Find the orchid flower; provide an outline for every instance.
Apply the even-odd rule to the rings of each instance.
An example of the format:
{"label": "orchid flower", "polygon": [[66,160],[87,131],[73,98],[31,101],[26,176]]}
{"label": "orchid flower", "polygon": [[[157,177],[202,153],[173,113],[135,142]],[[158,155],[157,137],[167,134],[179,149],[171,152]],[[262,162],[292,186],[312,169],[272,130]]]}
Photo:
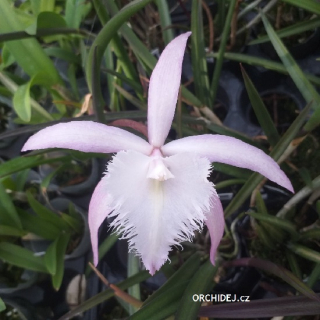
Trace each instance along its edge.
{"label": "orchid flower", "polygon": [[171,247],[183,241],[191,241],[195,231],[201,229],[205,223],[209,231],[211,241],[210,260],[214,264],[216,251],[224,232],[224,218],[222,206],[213,184],[207,179],[211,171],[211,162],[220,162],[256,171],[283,187],[293,191],[292,185],[277,163],[261,150],[232,137],[207,134],[182,138],[165,144],[165,140],[169,132],[174,115],[180,85],[182,63],[187,40],[191,33],[187,32],[177,37],[166,46],[150,78],[148,101],[148,142],[141,138],[122,129],[90,121],[75,121],[54,125],[38,132],[27,141],[22,151],[51,148],[64,148],[78,150],[85,152],[117,153],[107,167],[107,172],[95,189],[89,207],[89,224],[95,266],[98,262],[98,229],[107,216],[114,218],[110,225],[124,238],[128,239],[129,249],[139,255],[150,274],[154,274],[166,262]]}

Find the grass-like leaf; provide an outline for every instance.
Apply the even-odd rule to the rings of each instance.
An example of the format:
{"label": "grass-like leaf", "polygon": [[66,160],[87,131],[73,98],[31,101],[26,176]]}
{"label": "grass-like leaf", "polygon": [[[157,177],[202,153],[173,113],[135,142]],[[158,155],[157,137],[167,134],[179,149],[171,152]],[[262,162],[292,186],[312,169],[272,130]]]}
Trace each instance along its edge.
{"label": "grass-like leaf", "polygon": [[[244,63],[255,66],[259,66],[268,69],[285,74],[289,74],[287,70],[282,63],[280,63],[270,60],[258,57],[245,54],[237,53],[226,52],[223,58]],[[315,85],[320,86],[320,78],[314,75],[308,73],[304,73],[306,78]],[[212,57],[216,58],[217,57],[217,53],[212,53],[214,54],[208,54],[207,57]]]}
{"label": "grass-like leaf", "polygon": [[207,62],[205,54],[205,49],[204,34],[203,25],[202,8],[201,1],[193,0],[192,3],[191,28],[192,34],[191,39],[192,47],[191,51],[192,65],[194,81],[196,96],[200,99],[202,103],[212,109],[212,102],[210,88],[209,78],[208,77]]}
{"label": "grass-like leaf", "polygon": [[291,316],[312,315],[316,315],[320,314],[320,305],[318,301],[315,301],[303,296],[297,296],[293,297],[288,297],[267,299],[252,301],[249,303],[238,302],[234,303],[228,303],[210,306],[201,308],[198,316],[207,317],[237,319],[243,319],[267,317],[267,318],[279,316]]}
{"label": "grass-like leaf", "polygon": [[33,167],[39,166],[41,164],[47,163],[51,163],[57,161],[62,161],[62,162],[70,160],[71,158],[70,156],[66,156],[48,159],[46,159],[40,156],[29,156],[27,157],[20,157],[9,160],[0,165],[0,178],[3,177],[10,175],[19,171]]}
{"label": "grass-like leaf", "polygon": [[[303,72],[282,42],[280,38],[279,38],[268,20],[265,15],[262,14],[262,18],[265,28],[272,43],[279,57],[283,63],[289,74],[292,79],[302,95],[308,103],[313,102],[312,106],[314,110],[314,113],[309,120],[305,126],[305,130],[311,130],[320,123],[320,97],[318,93],[309,81],[305,76]],[[318,4],[318,5],[320,9],[320,4]]]}
{"label": "grass-like leaf", "polygon": [[[220,76],[223,62],[224,60],[224,54],[226,50],[227,41],[229,37],[231,26],[231,22],[236,4],[237,4],[237,0],[230,0],[229,5],[228,11],[221,38],[219,49],[215,63],[214,71],[211,86],[211,91],[213,95],[212,102],[214,103],[216,98],[219,81]],[[224,5],[222,0],[220,5]]]}
{"label": "grass-like leaf", "polygon": [[198,311],[200,307],[202,302],[199,301],[190,303],[191,299],[194,294],[205,294],[211,290],[214,287],[215,283],[213,279],[218,270],[218,265],[213,266],[210,259],[199,268],[193,277],[190,281],[186,289],[183,294],[179,307],[175,316],[175,320],[192,320],[197,318]]}
{"label": "grass-like leaf", "polygon": [[302,0],[304,1],[296,0],[282,0],[282,1],[298,7],[319,15],[320,15],[320,4],[318,1],[314,0]]}
{"label": "grass-like leaf", "polygon": [[287,220],[276,217],[268,214],[264,214],[252,212],[248,212],[246,213],[255,219],[266,222],[271,225],[275,227],[279,228],[290,233],[293,237],[298,238],[298,233],[297,233],[295,224]]}
{"label": "grass-like leaf", "polygon": [[[90,309],[102,302],[111,298],[114,296],[114,291],[109,288],[104,291],[87,300],[79,306],[74,309],[63,316],[59,320],[65,320],[70,319],[78,314]],[[121,289],[121,290],[125,290],[133,285],[142,282],[151,277],[148,271],[144,270],[133,276],[124,280],[123,282],[117,283],[117,287]],[[179,256],[174,256],[171,260],[171,264],[176,264],[184,255],[186,257],[190,255],[190,252],[186,252],[186,253]],[[167,262],[161,269],[160,271],[164,272],[172,266]],[[178,304],[177,303],[171,314],[177,309]]]}
{"label": "grass-like leaf", "polygon": [[290,243],[289,245],[288,243],[288,248],[292,251],[298,255],[307,259],[315,262],[320,263],[320,253],[314,250],[313,250],[301,245]]}
{"label": "grass-like leaf", "polygon": [[259,122],[263,130],[266,135],[271,146],[275,146],[279,140],[280,137],[276,128],[267,109],[258,92],[244,68],[241,65],[241,69],[245,84],[249,97],[252,107]]}
{"label": "grass-like leaf", "polygon": [[52,276],[52,282],[54,289],[58,291],[61,285],[63,279],[64,271],[64,257],[66,253],[67,246],[69,242],[70,236],[70,234],[64,233],[63,233],[55,240],[54,244],[54,248],[52,249],[54,256],[49,262],[54,260],[55,264],[55,272]]}
{"label": "grass-like leaf", "polygon": [[[275,161],[277,161],[289,145],[304,124],[307,117],[308,117],[310,109],[310,105],[307,105],[304,109],[295,120],[271,152],[270,155]],[[240,207],[250,195],[253,191],[263,179],[261,175],[257,173],[251,174],[251,176],[240,190],[232,200],[225,210],[225,216],[228,217]]]}
{"label": "grass-like leaf", "polygon": [[[291,26],[284,28],[281,29],[276,32],[279,38],[283,38],[298,34],[299,34],[306,31],[315,29],[319,27],[320,27],[320,18],[315,18],[317,19],[313,19],[305,21],[299,22]],[[250,45],[254,45],[264,43],[270,41],[268,35],[265,35],[253,40],[248,44]]]}
{"label": "grass-like leaf", "polygon": [[[62,84],[62,80],[59,75],[53,63],[50,59],[44,52],[39,42],[35,39],[26,39],[19,41],[13,41],[6,44],[16,61],[30,77],[32,77],[40,72],[46,73],[46,82],[42,83],[48,87],[58,84]],[[24,30],[23,24],[21,24],[10,4],[8,0],[0,1],[0,33],[3,33],[15,31],[20,31]]]}
{"label": "grass-like leaf", "polygon": [[[86,72],[87,82],[91,92],[93,90],[92,86],[93,82],[93,74],[94,70],[92,68],[93,63],[93,59],[96,59],[95,63],[99,68],[102,60],[103,54],[112,38],[116,33],[121,26],[123,24],[135,13],[142,8],[152,0],[135,0],[126,6],[117,14],[111,19],[108,22],[102,29],[92,45],[91,49],[89,52],[86,65]],[[99,85],[96,93],[99,104],[97,108],[99,109],[103,108],[101,101],[103,101],[101,90]],[[101,74],[97,73],[95,83],[100,84],[100,75]]]}
{"label": "grass-like leaf", "polygon": [[225,262],[224,266],[228,267],[235,266],[241,266],[254,267],[277,276],[303,294],[307,297],[313,300],[320,302],[320,297],[315,294],[310,288],[288,270],[269,261],[263,259],[257,258],[241,258],[241,259]]}
{"label": "grass-like leaf", "polygon": [[0,242],[0,258],[10,264],[26,269],[39,272],[47,273],[47,270],[44,264],[43,258],[36,256],[30,251],[17,245],[5,242]]}
{"label": "grass-like leaf", "polygon": [[16,208],[13,203],[10,197],[7,193],[1,181],[0,182],[0,218],[1,224],[12,227],[17,229],[22,230],[22,225],[18,214]]}
{"label": "grass-like leaf", "polygon": [[171,18],[169,9],[168,4],[166,0],[156,0],[156,4],[158,9],[162,31],[164,41],[166,45],[172,40],[173,40],[174,36],[173,31],[171,27]]}
{"label": "grass-like leaf", "polygon": [[[139,60],[141,60],[143,65],[145,65],[150,72],[155,66],[157,61],[155,57],[149,52],[149,50],[141,41],[132,30],[129,26],[123,25],[120,29],[121,34],[122,34]],[[193,94],[187,89],[183,86],[181,86],[181,93],[183,97],[191,104],[198,107],[202,107],[203,105],[201,101]],[[105,3],[109,11],[114,15],[118,13],[119,11],[114,1],[112,1]]]}

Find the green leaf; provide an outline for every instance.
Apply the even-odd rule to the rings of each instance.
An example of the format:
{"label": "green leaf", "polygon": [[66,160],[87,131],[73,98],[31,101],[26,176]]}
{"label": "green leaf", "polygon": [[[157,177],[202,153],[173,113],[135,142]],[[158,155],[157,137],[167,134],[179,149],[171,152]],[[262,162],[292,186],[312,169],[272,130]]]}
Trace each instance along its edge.
{"label": "green leaf", "polygon": [[[33,39],[26,39],[18,41],[12,41],[5,43],[16,61],[29,76],[32,77],[41,72],[46,74],[46,81],[42,84],[49,87],[58,84],[62,84],[62,80],[49,57],[44,52],[37,40],[32,38]],[[23,30],[24,28],[23,24],[21,23],[14,10],[12,10],[11,3],[7,0],[2,0],[0,3],[0,33],[4,33]]]}
{"label": "green leaf", "polygon": [[0,225],[0,235],[3,236],[8,236],[21,237],[25,235],[26,233],[26,232],[16,228],[9,226],[4,225]]}
{"label": "green leaf", "polygon": [[51,240],[55,240],[61,232],[61,229],[60,229],[54,225],[51,225],[48,221],[44,220],[37,216],[24,210],[20,209],[18,209],[19,216],[20,216],[23,227],[24,230],[32,233],[44,239]]}
{"label": "green leaf", "polygon": [[292,251],[298,255],[311,261],[313,261],[317,263],[320,263],[320,253],[314,250],[313,250],[301,245],[290,243],[289,245],[288,243],[288,248]]}
{"label": "green leaf", "polygon": [[214,104],[216,98],[219,81],[220,76],[224,59],[224,54],[226,50],[227,42],[228,39],[230,34],[231,23],[236,4],[237,4],[237,0],[230,0],[229,5],[228,11],[226,19],[222,33],[221,38],[218,54],[215,63],[213,76],[211,86],[211,91],[213,94],[213,98],[212,100]]}
{"label": "green leaf", "polygon": [[[69,208],[69,214],[63,213],[61,213],[61,216],[64,222],[69,225],[70,229],[73,230],[78,233],[80,232],[82,227],[83,227],[82,222],[79,217],[79,214],[77,213],[73,216],[71,211]],[[71,203],[70,204],[71,206]]]}
{"label": "green leaf", "polygon": [[313,188],[313,184],[312,179],[310,173],[308,169],[304,167],[301,167],[299,170],[299,174],[303,181],[306,185],[307,186],[311,188]]}
{"label": "green leaf", "polygon": [[267,209],[264,201],[262,197],[260,192],[258,191],[257,190],[256,197],[256,203],[257,211],[265,215],[269,214]]}
{"label": "green leaf", "polygon": [[22,156],[24,157],[19,157],[9,160],[5,162],[0,165],[0,178],[7,176],[22,170],[34,167],[36,167],[42,164],[55,162],[55,161],[59,162],[70,161],[71,156],[66,156],[48,159],[47,159],[42,156]]}
{"label": "green leaf", "polygon": [[2,299],[0,297],[0,312],[1,312],[6,309],[6,306]]}
{"label": "green leaf", "polygon": [[320,263],[316,263],[314,267],[307,280],[307,285],[311,288],[313,287],[320,277]]}
{"label": "green leaf", "polygon": [[251,216],[255,219],[266,222],[271,225],[275,227],[281,228],[282,230],[286,231],[292,235],[293,237],[298,238],[298,234],[296,230],[296,225],[291,222],[274,216],[267,214],[263,214],[251,212],[247,212],[247,214]]}
{"label": "green leaf", "polygon": [[23,85],[18,87],[18,88],[14,94],[13,99],[13,106],[17,114],[23,121],[28,122],[30,121],[31,117],[31,109],[30,90],[33,85],[42,84],[40,85],[45,85],[47,81],[48,76],[42,72],[38,73],[31,78],[27,83]]}
{"label": "green leaf", "polygon": [[166,0],[156,0],[156,4],[158,9],[158,13],[160,18],[160,21],[164,43],[167,45],[174,38],[173,31],[171,25],[172,25],[170,13],[168,4]]}
{"label": "green leaf", "polygon": [[66,22],[62,16],[53,12],[42,12],[38,15],[37,19],[34,24],[31,25],[25,29],[25,32],[30,35],[35,35],[37,34],[37,30],[41,29],[64,28],[67,26]]}
{"label": "green leaf", "polygon": [[19,217],[15,207],[10,197],[7,193],[1,181],[0,182],[0,223],[17,229],[22,230],[22,224]]}
{"label": "green leaf", "polygon": [[188,284],[188,281],[180,282],[176,284],[172,283],[170,291],[162,293],[162,294],[156,297],[158,298],[150,304],[142,307],[134,314],[131,317],[132,320],[143,320],[147,319],[160,320],[165,319],[171,315],[175,313],[179,305],[179,301],[176,300],[181,296],[185,289]]}
{"label": "green leaf", "polygon": [[[270,23],[264,14],[262,14],[262,18],[265,28],[274,47],[279,57],[283,63],[287,70],[290,76],[302,95],[308,103],[312,102],[312,106],[315,112],[308,121],[304,128],[307,131],[311,130],[320,123],[320,97],[316,90],[305,76],[303,72],[282,42],[272,27]],[[320,7],[319,3],[318,6]]]}
{"label": "green leaf", "polygon": [[62,233],[49,247],[46,252],[44,259],[46,266],[48,270],[52,276],[52,283],[54,288],[58,291],[61,285],[63,277],[64,271],[64,258],[68,244],[70,239],[70,234]]}
{"label": "green leaf", "polygon": [[22,170],[17,173],[14,180],[15,186],[15,190],[23,192],[24,190],[25,185],[27,181],[30,171],[30,169],[25,169],[27,170]]}
{"label": "green leaf", "polygon": [[300,266],[296,255],[289,250],[287,249],[286,248],[285,252],[287,260],[291,270],[296,277],[300,279],[302,279],[302,275]]}
{"label": "green leaf", "polygon": [[276,128],[267,109],[258,92],[245,70],[241,64],[241,69],[245,84],[247,92],[249,96],[252,107],[259,122],[263,130],[266,135],[271,146],[275,146],[279,140],[280,137]]}
{"label": "green leaf", "polygon": [[71,51],[66,49],[54,47],[48,47],[50,48],[46,48],[45,51],[48,56],[50,56],[61,59],[70,63],[80,64],[81,62],[80,57],[75,54]]}
{"label": "green leaf", "polygon": [[47,270],[44,264],[43,258],[35,255],[30,251],[17,245],[10,243],[4,242],[0,242],[0,258],[8,263],[22,268],[39,272],[47,273]]}
{"label": "green leaf", "polygon": [[[285,151],[291,142],[304,124],[307,117],[308,117],[310,109],[310,103],[303,110],[288,129],[274,148],[271,152],[270,155],[276,162]],[[252,192],[264,178],[259,173],[253,173],[244,185],[232,200],[225,210],[225,217],[229,216],[242,205]]]}
{"label": "green leaf", "polygon": [[304,241],[309,240],[309,241],[316,240],[320,240],[320,228],[316,228],[312,229],[309,229],[311,230],[304,231],[300,233],[300,237],[299,239],[300,241]]}
{"label": "green leaf", "polygon": [[37,15],[42,12],[45,11],[53,11],[55,6],[55,0],[30,0],[31,2],[32,9],[34,14]]}
{"label": "green leaf", "polygon": [[[87,59],[86,68],[86,72],[87,82],[89,86],[91,92],[92,92],[93,74],[94,70],[92,69],[93,63],[94,58],[96,58],[96,66],[100,67],[104,51],[105,51],[110,41],[124,22],[125,22],[135,13],[142,8],[152,0],[136,0],[131,2],[126,6],[117,14],[111,19],[108,22],[102,29],[92,45]],[[101,100],[103,102],[102,94],[100,88],[97,98],[99,102],[98,110],[102,108]],[[97,74],[97,79],[95,79],[95,83],[100,83],[100,74]]]}
{"label": "green leaf", "polygon": [[[128,79],[132,80],[138,88],[134,88],[140,98],[141,96],[142,89],[136,69],[132,62],[124,45],[122,40],[119,35],[115,34],[110,42],[109,51],[113,48],[114,52],[117,57],[119,63],[120,63],[124,73]],[[94,0],[93,3],[96,12],[102,25],[104,25],[111,19],[105,7],[104,3],[100,0]],[[106,65],[108,60],[106,59]],[[111,61],[110,64],[111,66]],[[108,84],[109,86],[109,81]]]}
{"label": "green leaf", "polygon": [[320,220],[320,200],[317,200],[316,205],[316,209]]}
{"label": "green leaf", "polygon": [[129,101],[135,106],[140,109],[145,110],[147,110],[147,104],[143,101],[140,100],[121,87],[116,84],[114,84],[115,89],[125,98]]}
{"label": "green leaf", "polygon": [[[105,290],[90,298],[82,303],[81,305],[77,306],[72,310],[67,313],[58,320],[68,320],[82,312],[86,311],[103,302],[113,297],[114,296],[114,292],[113,290],[109,288]],[[117,283],[117,287],[121,289],[121,290],[125,290],[129,287],[133,285],[141,282],[146,280],[146,279],[150,278],[150,275],[148,271],[144,270],[145,271],[141,271],[137,274],[119,283]]]}
{"label": "green leaf", "polygon": [[[76,315],[92,308],[100,303],[109,299],[114,296],[114,291],[111,289],[106,289],[106,290],[85,301],[85,302],[80,305],[60,318],[59,320],[66,320],[70,319]],[[117,283],[117,287],[121,289],[121,290],[125,290],[135,284],[140,283],[151,277],[148,271],[144,270],[133,276],[124,280],[124,281]],[[190,252],[185,252],[179,256],[175,256],[172,258],[170,263],[168,262],[162,267],[160,271],[166,273],[166,270],[176,263],[181,260],[182,257],[190,256]],[[176,306],[172,313],[176,310],[177,306]]]}
{"label": "green leaf", "polygon": [[207,64],[205,53],[204,31],[203,28],[202,5],[201,1],[197,0],[193,0],[192,3],[191,28],[192,33],[191,38],[192,48],[191,53],[193,74],[194,80],[195,90],[196,96],[200,99],[202,103],[212,109],[212,103],[209,79],[208,75]]}
{"label": "green leaf", "polygon": [[175,316],[175,320],[192,320],[197,318],[198,311],[202,303],[203,302],[193,302],[191,297],[195,294],[206,294],[214,287],[215,283],[213,278],[216,274],[218,270],[218,265],[213,266],[210,260],[208,260],[198,270],[190,281],[186,289],[183,294],[179,307]]}
{"label": "green leaf", "polygon": [[[37,112],[33,114],[33,116],[37,116],[39,119],[38,123],[42,121],[42,122],[46,120],[53,120],[53,117],[43,108],[40,105],[37,101],[31,98],[30,97],[28,102],[32,108],[33,107],[35,112]],[[19,78],[12,75],[8,76],[5,72],[0,72],[0,80],[4,85],[12,94],[16,94],[17,90],[18,92],[19,86],[10,78],[18,78],[14,81],[20,82]],[[20,119],[17,119],[25,123],[28,123]],[[18,105],[18,108],[20,108],[20,105]]]}
{"label": "green leaf", "polygon": [[[127,275],[127,277],[133,276],[139,272],[140,266],[140,258],[133,253],[128,251]],[[133,286],[128,288],[128,294],[138,300],[141,300],[140,284],[137,284]],[[135,313],[138,309],[138,308],[130,304],[128,306],[129,315],[131,315]]]}
{"label": "green leaf", "polygon": [[49,225],[55,226],[56,228],[61,230],[62,231],[70,231],[69,224],[64,221],[60,216],[43,205],[35,199],[30,191],[27,191],[26,193],[28,201],[30,205],[33,210],[39,217],[40,218]]}
{"label": "green leaf", "polygon": [[57,266],[57,245],[59,237],[53,241],[47,249],[46,252],[44,256],[44,260],[46,267],[48,271],[51,275],[55,275],[56,274]]}
{"label": "green leaf", "polygon": [[[216,133],[229,136],[234,137],[244,142],[254,146],[258,148],[263,150],[263,148],[260,143],[259,143],[255,141],[251,138],[240,132],[234,130],[227,127],[211,123],[209,124],[207,124],[207,128],[211,131]],[[267,149],[264,150],[267,151]]]}
{"label": "green leaf", "polygon": [[240,259],[231,261],[224,263],[224,266],[229,267],[233,266],[234,267],[244,266],[249,267],[254,267],[260,269],[264,271],[272,274],[280,278],[287,283],[303,294],[311,299],[318,301],[319,304],[320,298],[303,282],[288,270],[269,261],[263,259],[257,258],[242,258]]}
{"label": "green leaf", "polygon": [[67,246],[69,242],[70,236],[69,234],[61,234],[60,238],[58,240],[57,249],[56,247],[57,253],[57,258],[56,256],[57,266],[56,272],[55,274],[52,278],[53,287],[58,291],[61,285],[63,279],[64,271],[64,257],[66,252]]}
{"label": "green leaf", "polygon": [[142,90],[141,85],[140,85],[135,81],[128,78],[121,73],[115,71],[110,69],[101,68],[102,71],[105,72],[106,72],[118,78],[122,81],[126,83],[131,87],[133,88],[136,93],[142,94],[143,93]]}
{"label": "green leaf", "polygon": [[258,221],[254,220],[252,220],[252,224],[253,228],[261,241],[265,247],[271,250],[273,249],[275,244],[274,241],[276,239],[272,238],[270,234],[262,223],[258,223]]}
{"label": "green leaf", "polygon": [[[79,37],[85,37],[91,39],[95,38],[94,34],[89,33],[87,30],[80,29],[66,28],[51,28],[47,29],[37,29],[36,37],[49,37],[57,35],[65,35],[72,34]],[[34,36],[27,33],[28,32],[22,31],[15,31],[13,32],[8,32],[0,34],[0,42],[17,40],[29,38],[33,38]]]}
{"label": "green leaf", "polygon": [[[235,61],[242,62],[251,65],[258,66],[275,71],[285,74],[289,74],[286,68],[280,63],[266,59],[265,59],[258,57],[245,54],[243,54],[227,52],[227,53],[223,54],[225,59],[229,59]],[[309,73],[304,73],[308,80],[318,86],[320,86],[320,78]],[[213,54],[209,54],[206,56],[216,58],[218,54],[214,53]]]}
{"label": "green leaf", "polygon": [[[295,23],[294,25],[281,29],[276,32],[279,38],[283,38],[302,33],[303,32],[314,29],[320,27],[320,18],[317,18],[309,20]],[[250,42],[249,45],[254,45],[264,43],[270,41],[270,40],[267,34],[266,36],[262,36]]]}
{"label": "green leaf", "polygon": [[31,118],[31,110],[30,97],[30,93],[31,81],[28,82],[28,83],[19,87],[15,93],[13,99],[13,106],[18,116],[24,121],[29,122]]}
{"label": "green leaf", "polygon": [[72,28],[79,28],[81,23],[83,19],[87,16],[91,9],[91,3],[86,1],[80,0],[66,0],[65,20],[66,20],[68,26]]}
{"label": "green leaf", "polygon": [[320,15],[320,5],[318,1],[316,0],[302,0],[304,1],[296,0],[282,0],[282,1],[293,5],[311,12],[316,14],[319,15]]}
{"label": "green leaf", "polygon": [[252,174],[250,170],[236,167],[229,165],[221,163],[214,163],[214,165],[213,166],[215,171],[218,171],[223,173],[240,179],[244,179],[247,180]]}
{"label": "green leaf", "polygon": [[[115,233],[112,233],[114,234],[110,234],[102,243],[101,242],[98,249],[99,261],[111,248],[116,242],[118,240],[119,236]],[[89,265],[88,265],[85,272],[86,278],[92,271],[92,270]],[[91,262],[93,263],[93,261],[91,258]]]}
{"label": "green leaf", "polygon": [[215,183],[215,189],[218,190],[231,186],[233,186],[239,184],[243,184],[247,181],[244,179],[229,179],[217,183],[216,185]]}
{"label": "green leaf", "polygon": [[[239,318],[244,319],[270,318],[272,317],[316,315],[320,314],[320,305],[318,301],[311,300],[309,297],[299,296],[292,297],[288,297],[265,299],[260,299],[246,303],[241,302],[231,303],[215,304],[211,306],[201,308],[199,314],[202,317],[235,319]],[[305,320],[305,317],[301,318]]]}
{"label": "green leaf", "polygon": [[10,52],[6,45],[7,44],[4,44],[2,49],[1,56],[1,62],[0,69],[2,70],[8,67],[14,63],[15,62],[15,58],[14,57]]}
{"label": "green leaf", "polygon": [[[161,319],[170,315],[175,311],[178,306],[179,305],[174,303],[181,298],[181,296],[188,284],[190,279],[198,269],[200,265],[200,255],[196,253],[189,258],[182,266],[167,282],[145,301],[142,307],[133,315],[131,317],[132,320],[141,320],[148,319],[152,318],[157,319]],[[155,318],[154,315],[158,316]],[[172,308],[172,303],[174,305]]]}
{"label": "green leaf", "polygon": [[[155,57],[151,54],[149,50],[140,40],[128,25],[123,25],[120,29],[121,33],[130,46],[133,51],[141,63],[149,69],[150,72],[155,66],[157,61]],[[202,107],[203,105],[201,101],[193,94],[187,89],[183,86],[181,86],[181,93],[184,98],[191,104],[198,107]],[[115,2],[109,1],[105,3],[109,11],[114,15],[118,14],[119,11]]]}

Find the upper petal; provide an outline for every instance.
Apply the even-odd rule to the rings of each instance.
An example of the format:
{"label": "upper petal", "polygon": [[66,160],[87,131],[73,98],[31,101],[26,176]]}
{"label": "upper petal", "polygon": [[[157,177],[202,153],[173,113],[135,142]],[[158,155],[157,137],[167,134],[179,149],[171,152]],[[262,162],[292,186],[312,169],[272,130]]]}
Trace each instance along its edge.
{"label": "upper petal", "polygon": [[170,129],[174,115],[180,84],[182,63],[187,40],[191,33],[190,31],[177,37],[168,44],[162,53],[154,69],[150,79],[148,98],[148,136],[150,144],[156,147],[161,147],[164,143]]}
{"label": "upper petal", "polygon": [[152,146],[147,142],[141,138],[131,133],[119,128],[109,126],[91,121],[73,121],[68,123],[62,123],[45,128],[34,135],[30,137],[22,149],[22,151],[52,148],[63,148],[77,150],[85,152],[110,153],[131,149],[148,155],[152,150]]}
{"label": "upper petal", "polygon": [[280,168],[278,164],[269,156],[259,149],[241,141],[235,138],[222,135],[215,135],[205,134],[207,135],[193,136],[184,138],[170,142],[161,148],[162,152],[166,155],[171,155],[186,152],[194,152],[202,156],[206,157],[212,162],[220,162],[243,168],[247,168],[261,174],[270,180],[291,191],[294,192],[291,182]]}
{"label": "upper petal", "polygon": [[218,195],[215,190],[211,197],[211,204],[210,209],[205,214],[205,219],[206,217],[205,223],[208,229],[210,235],[211,241],[210,260],[214,266],[215,260],[216,252],[224,232],[224,227],[225,223],[223,209]]}
{"label": "upper petal", "polygon": [[99,183],[96,187],[92,196],[89,207],[88,216],[88,222],[90,231],[91,241],[93,252],[93,260],[95,265],[99,264],[98,263],[98,231],[100,226],[105,219],[112,210],[109,205],[110,197],[107,191],[106,182],[107,174]]}
{"label": "upper petal", "polygon": [[171,246],[176,245],[181,241],[190,240],[193,236],[194,231],[201,227],[205,218],[204,212],[208,212],[210,205],[210,198],[214,190],[213,186],[207,179],[210,169],[210,164],[208,160],[193,154],[182,154],[167,158],[163,160],[174,176],[173,178],[161,181],[147,177],[151,158],[133,151],[123,151],[114,156],[113,161],[108,166],[107,186],[112,200],[111,205],[114,211],[110,216],[115,216],[112,226],[116,228],[129,242],[130,249],[136,252],[141,258],[145,266],[152,274],[161,267],[168,257]]}

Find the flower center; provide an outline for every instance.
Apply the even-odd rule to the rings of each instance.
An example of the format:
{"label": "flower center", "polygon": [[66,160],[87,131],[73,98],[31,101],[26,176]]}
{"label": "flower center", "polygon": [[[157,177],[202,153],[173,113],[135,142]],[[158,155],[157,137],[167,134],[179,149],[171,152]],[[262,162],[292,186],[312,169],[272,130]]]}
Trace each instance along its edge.
{"label": "flower center", "polygon": [[174,176],[170,171],[165,164],[163,160],[162,152],[158,149],[154,149],[150,156],[151,158],[147,175],[147,179],[148,178],[154,179],[160,181],[164,181],[169,179],[174,178]]}

